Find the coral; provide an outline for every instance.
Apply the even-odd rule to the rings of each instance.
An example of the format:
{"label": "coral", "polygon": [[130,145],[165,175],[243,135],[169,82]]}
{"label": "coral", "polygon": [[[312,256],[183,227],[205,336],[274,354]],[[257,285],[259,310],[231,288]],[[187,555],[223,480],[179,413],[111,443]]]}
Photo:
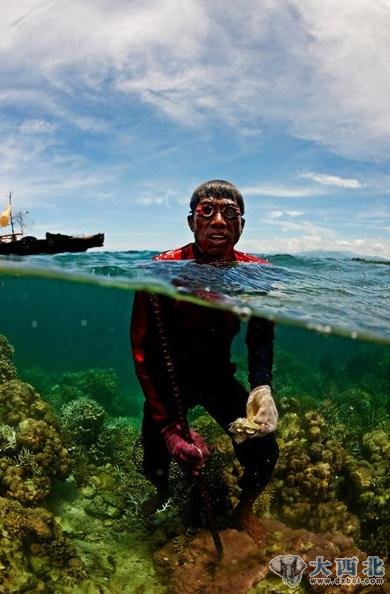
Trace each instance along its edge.
{"label": "coral", "polygon": [[389,437],[385,430],[377,429],[363,435],[361,448],[366,458],[356,458],[348,455],[346,467],[347,476],[354,486],[353,496],[347,491],[346,497],[352,510],[361,516],[363,540],[369,550],[385,555],[389,554],[388,539],[382,539],[383,547],[378,551],[379,543],[372,549],[372,544],[375,540],[375,534],[381,531],[387,530],[390,523],[389,505],[390,501],[390,454]]}
{"label": "coral", "polygon": [[56,425],[56,418],[51,408],[40,396],[31,385],[24,382],[18,379],[13,379],[0,385],[0,421],[15,427],[19,422],[28,418],[39,419],[44,419],[49,425]]}
{"label": "coral", "polygon": [[4,455],[8,452],[13,452],[16,447],[16,433],[14,428],[9,425],[5,424],[0,424],[0,455]]}
{"label": "coral", "polygon": [[338,500],[340,478],[345,465],[346,453],[341,444],[335,440],[328,438],[327,426],[324,418],[318,411],[312,410],[306,412],[300,420],[296,413],[288,412],[281,418],[279,427],[281,456],[273,480],[273,499],[271,503],[271,510],[294,527],[309,526],[312,530],[320,532],[334,532],[345,528],[347,535],[359,536],[359,523],[356,517],[348,511],[344,503]]}
{"label": "coral", "polygon": [[4,335],[0,334],[0,384],[10,380],[15,379],[17,374],[16,369],[12,361],[14,350],[13,346],[9,343],[7,339]]}
{"label": "coral", "polygon": [[40,396],[31,385],[17,379],[13,379],[0,384],[0,494],[17,500],[26,505],[37,505],[49,494],[53,478],[65,478],[69,470],[69,457],[56,428],[56,418],[50,406],[42,400]]}
{"label": "coral", "polygon": [[67,440],[73,443],[90,444],[94,442],[102,428],[106,415],[104,408],[92,399],[82,398],[72,401],[63,407],[61,413],[60,422],[61,428]]}
{"label": "coral", "polygon": [[384,430],[377,429],[373,431],[365,433],[362,440],[364,450],[370,455],[378,454],[387,458],[390,459],[390,448],[389,437]]}
{"label": "coral", "polygon": [[8,449],[5,456],[0,457],[0,493],[17,500],[26,505],[37,505],[49,494],[53,478],[65,478],[69,470],[69,459],[68,452],[63,446],[57,430],[42,420],[37,420],[29,418],[20,422],[14,433],[14,446]]}
{"label": "coral", "polygon": [[[341,534],[321,535],[305,530],[295,530],[278,521],[270,519],[252,520],[245,530],[226,529],[219,532],[224,549],[222,562],[218,563],[215,549],[210,533],[202,531],[186,542],[182,540],[178,549],[176,539],[172,540],[157,551],[154,558],[160,574],[168,585],[168,591],[172,594],[213,594],[217,592],[235,592],[235,594],[253,594],[264,592],[287,592],[286,587],[282,588],[280,579],[277,583],[269,567],[269,561],[278,555],[291,551],[301,556],[305,562],[315,559],[317,555],[322,555],[326,558],[349,557],[355,556],[359,559],[365,559],[364,553],[354,547],[352,539]],[[297,592],[306,592],[306,575],[312,568],[305,570],[302,586]],[[358,590],[349,588],[350,593]]]}
{"label": "coral", "polygon": [[84,399],[91,399],[97,402],[108,411],[114,414],[119,414],[123,413],[123,406],[120,401],[120,386],[118,377],[113,369],[103,369],[96,368],[83,371],[63,373],[50,393],[50,397],[63,405],[75,400]]}
{"label": "coral", "polygon": [[364,432],[375,430],[379,427],[385,429],[386,421],[390,412],[389,407],[389,399],[385,396],[381,394],[377,394],[355,386],[344,390],[332,390],[327,399],[321,404],[321,411],[325,418],[327,423],[329,435],[341,441],[349,452],[356,456],[362,455],[362,440]]}
{"label": "coral", "polygon": [[[379,551],[371,546],[380,527],[388,526],[390,490],[388,480],[389,474],[390,450],[387,432],[381,428],[362,434],[361,426],[353,432],[358,455],[349,453],[342,443],[353,435],[350,430],[343,435],[343,424],[339,434],[337,426],[330,426],[326,416],[330,409],[329,402],[318,410],[307,411],[300,419],[296,413],[290,412],[281,415],[279,430],[280,459],[272,483],[273,487],[270,513],[276,515],[294,527],[307,526],[318,533],[342,531],[360,542],[375,555]],[[380,552],[387,555],[387,546]]]}
{"label": "coral", "polygon": [[55,590],[55,585],[59,578],[67,580],[75,585],[85,577],[83,564],[78,557],[72,544],[64,535],[50,512],[42,508],[29,509],[25,508],[18,502],[0,497],[0,592],[16,592],[31,591],[44,593]]}
{"label": "coral", "polygon": [[6,470],[3,477],[3,486],[1,490],[6,496],[17,500],[26,505],[35,505],[40,503],[50,492],[51,482],[48,477],[41,475],[37,475],[28,468],[17,465],[10,465]]}
{"label": "coral", "polygon": [[0,425],[0,493],[27,505],[37,505],[49,494],[53,478],[65,478],[69,470],[69,458],[68,451],[63,447],[61,439],[55,427],[48,425],[45,421],[28,418],[20,422],[15,429],[7,425]]}
{"label": "coral", "polygon": [[339,532],[356,539],[360,536],[360,524],[358,518],[347,510],[347,506],[341,501],[334,500],[323,503],[318,503],[314,508],[309,502],[297,502],[289,506],[285,506],[283,509],[284,516],[289,525],[299,528],[304,525],[309,529],[318,533],[332,533]]}

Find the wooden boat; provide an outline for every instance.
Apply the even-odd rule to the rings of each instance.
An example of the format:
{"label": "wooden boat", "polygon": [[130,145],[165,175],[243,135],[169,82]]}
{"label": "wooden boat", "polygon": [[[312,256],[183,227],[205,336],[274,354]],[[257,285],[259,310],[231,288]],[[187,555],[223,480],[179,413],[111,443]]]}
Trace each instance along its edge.
{"label": "wooden boat", "polygon": [[[9,193],[7,208],[0,215],[0,227],[11,226],[11,233],[0,236],[0,255],[24,255],[53,254],[65,252],[83,252],[92,247],[102,247],[104,243],[104,233],[99,233],[86,236],[74,236],[47,232],[44,239],[37,239],[36,237],[24,235],[24,226],[23,215],[28,213],[19,212],[13,215],[12,210],[11,193]],[[16,220],[20,227],[20,232],[15,232],[14,226]]]}

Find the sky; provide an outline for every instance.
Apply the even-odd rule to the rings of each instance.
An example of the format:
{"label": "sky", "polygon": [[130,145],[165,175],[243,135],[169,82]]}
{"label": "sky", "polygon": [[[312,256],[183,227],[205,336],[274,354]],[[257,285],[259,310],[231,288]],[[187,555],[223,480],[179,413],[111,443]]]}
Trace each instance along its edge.
{"label": "sky", "polygon": [[323,250],[349,251],[361,255],[390,257],[390,34],[390,0],[242,0],[238,3],[220,0],[16,0],[9,4],[2,0],[3,13],[0,22],[0,198],[6,206],[8,192],[12,190],[14,210],[28,211],[26,234],[42,237],[46,231],[74,234],[105,233],[105,250],[163,250],[178,247],[192,240],[186,221],[190,196],[197,185],[209,179],[227,179],[239,187],[246,203],[246,226],[237,249],[262,254]]}

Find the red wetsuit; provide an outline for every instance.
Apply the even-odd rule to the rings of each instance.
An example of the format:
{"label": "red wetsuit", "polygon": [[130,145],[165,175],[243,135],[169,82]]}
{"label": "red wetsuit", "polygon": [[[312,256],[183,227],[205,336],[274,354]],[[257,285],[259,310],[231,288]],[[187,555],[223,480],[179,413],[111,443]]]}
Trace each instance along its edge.
{"label": "red wetsuit", "polygon": [[[239,416],[246,416],[245,407],[248,393],[234,377],[235,367],[231,362],[231,342],[240,329],[240,319],[230,311],[197,305],[192,303],[159,296],[160,309],[171,357],[174,363],[175,380],[180,387],[180,397],[185,411],[197,404],[202,404],[227,432],[229,424]],[[165,425],[178,420],[177,405],[173,397],[162,348],[150,297],[147,293],[138,292],[135,296],[131,328],[131,338],[136,372],[145,396],[143,429],[144,463],[145,474],[157,485],[156,470],[161,475],[161,469],[166,474],[169,461],[160,432]],[[271,321],[252,317],[248,323],[246,338],[248,350],[248,376],[251,387],[271,383],[272,377],[274,326]],[[234,447],[242,465],[251,467],[251,471],[244,474],[243,483],[247,479],[257,487],[263,486],[268,481],[277,458],[277,448],[274,437],[250,440]],[[178,249],[165,252],[153,258],[160,261],[183,260],[203,261],[195,243],[191,243]],[[234,250],[234,262],[269,264],[266,260]],[[267,456],[269,472],[265,473],[263,464],[261,480],[256,474],[258,467]],[[257,451],[262,441],[261,453],[254,451],[243,444],[256,441]],[[254,465],[252,458],[258,456],[258,464]]]}

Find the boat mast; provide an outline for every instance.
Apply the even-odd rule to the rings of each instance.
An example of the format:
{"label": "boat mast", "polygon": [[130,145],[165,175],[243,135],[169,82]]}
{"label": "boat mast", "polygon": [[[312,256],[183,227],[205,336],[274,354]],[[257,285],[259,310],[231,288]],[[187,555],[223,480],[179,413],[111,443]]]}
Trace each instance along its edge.
{"label": "boat mast", "polygon": [[12,195],[11,191],[9,191],[9,197],[8,195],[9,200],[10,212],[10,221],[12,233],[13,239],[15,238],[14,226],[12,212],[12,205],[11,201]]}

